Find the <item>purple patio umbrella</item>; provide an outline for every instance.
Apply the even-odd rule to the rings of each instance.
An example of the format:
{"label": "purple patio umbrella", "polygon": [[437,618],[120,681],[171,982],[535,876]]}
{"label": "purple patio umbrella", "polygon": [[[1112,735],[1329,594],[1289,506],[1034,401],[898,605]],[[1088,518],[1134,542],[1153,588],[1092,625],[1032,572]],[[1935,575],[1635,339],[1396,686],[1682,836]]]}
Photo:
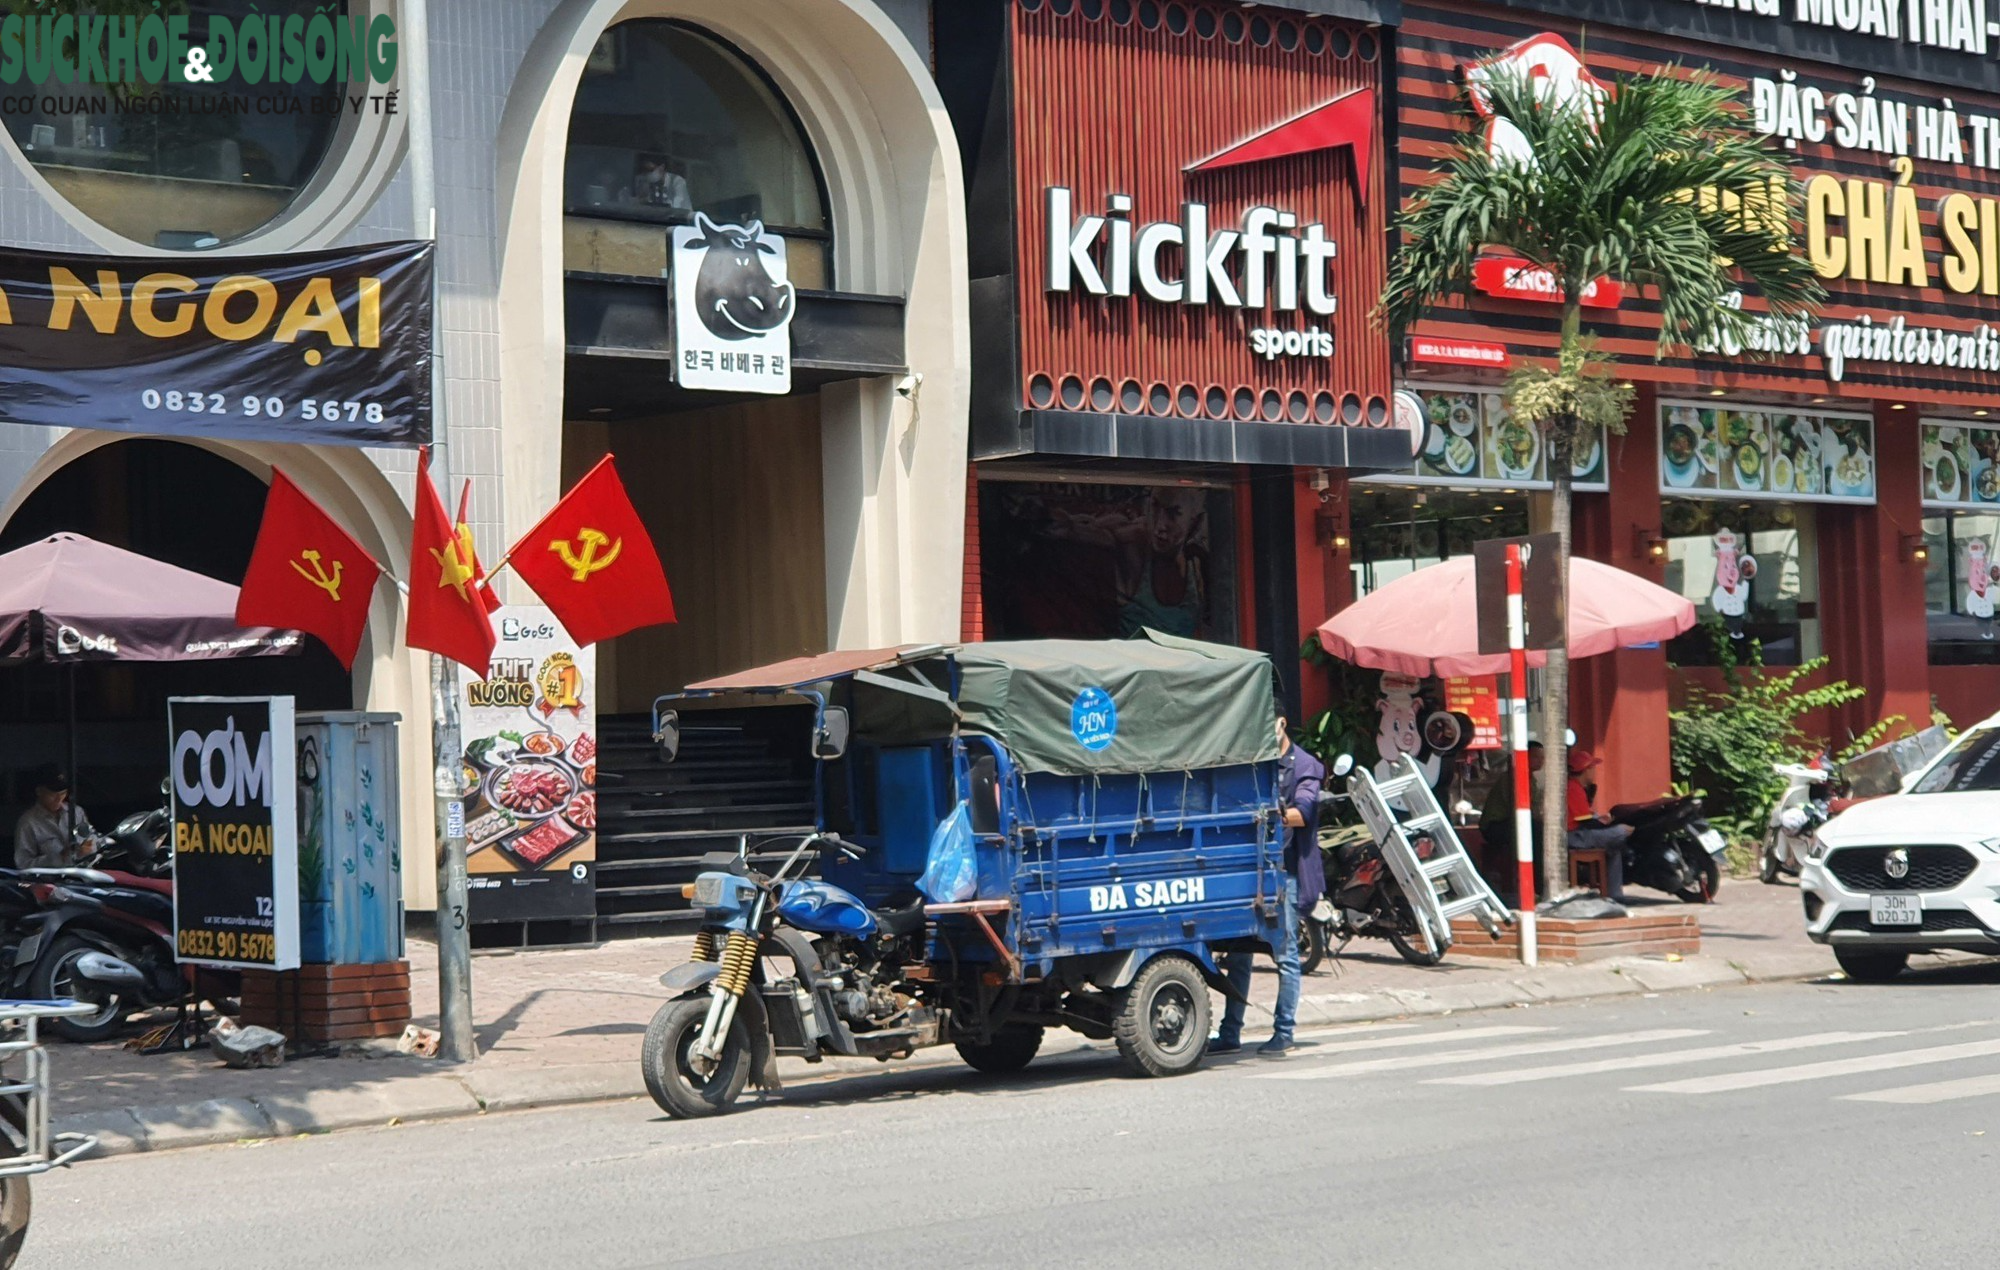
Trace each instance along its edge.
{"label": "purple patio umbrella", "polygon": [[75,665],[108,661],[164,662],[299,654],[304,638],[296,631],[239,626],[234,619],[238,590],[236,586],[76,534],[62,533],[0,556],[0,665],[51,664],[69,668],[69,775],[76,780]]}

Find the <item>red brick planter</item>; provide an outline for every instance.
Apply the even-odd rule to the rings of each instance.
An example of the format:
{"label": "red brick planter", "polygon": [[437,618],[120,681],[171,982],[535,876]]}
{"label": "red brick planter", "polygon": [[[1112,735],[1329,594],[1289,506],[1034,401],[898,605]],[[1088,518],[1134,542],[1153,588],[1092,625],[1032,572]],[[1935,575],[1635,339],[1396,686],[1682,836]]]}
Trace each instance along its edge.
{"label": "red brick planter", "polygon": [[399,1036],[412,1016],[408,965],[407,961],[361,965],[307,965],[294,972],[244,971],[242,1023],[270,1027],[298,1041],[339,1041]]}
{"label": "red brick planter", "polygon": [[[1700,929],[1696,915],[1688,910],[1634,915],[1619,919],[1591,920],[1540,919],[1537,924],[1537,948],[1539,960],[1547,962],[1585,962],[1621,957],[1668,954],[1693,955],[1700,950]],[[1493,941],[1477,923],[1462,918],[1454,922],[1451,955],[1519,960],[1517,930],[1504,926],[1501,940]]]}

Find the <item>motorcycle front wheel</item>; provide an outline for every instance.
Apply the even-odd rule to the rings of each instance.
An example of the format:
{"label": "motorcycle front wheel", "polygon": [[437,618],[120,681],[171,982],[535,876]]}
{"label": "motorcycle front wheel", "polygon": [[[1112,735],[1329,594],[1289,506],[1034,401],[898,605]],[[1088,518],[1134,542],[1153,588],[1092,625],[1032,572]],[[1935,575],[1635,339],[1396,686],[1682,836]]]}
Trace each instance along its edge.
{"label": "motorcycle front wheel", "polygon": [[31,1201],[29,1179],[24,1176],[0,1179],[0,1270],[11,1270],[18,1258],[26,1238],[31,1214]]}
{"label": "motorcycle front wheel", "polygon": [[1777,831],[1768,831],[1760,856],[1759,877],[1761,882],[1767,885],[1776,884],[1782,868],[1782,863],[1779,853]]}
{"label": "motorcycle front wheel", "polygon": [[719,1061],[698,1059],[690,1052],[700,1036],[711,1002],[707,995],[671,1001],[661,1007],[647,1028],[642,1047],[642,1072],[649,1093],[658,1106],[674,1118],[700,1118],[729,1110],[743,1091],[749,1074],[748,1039],[740,1013],[732,1020]]}

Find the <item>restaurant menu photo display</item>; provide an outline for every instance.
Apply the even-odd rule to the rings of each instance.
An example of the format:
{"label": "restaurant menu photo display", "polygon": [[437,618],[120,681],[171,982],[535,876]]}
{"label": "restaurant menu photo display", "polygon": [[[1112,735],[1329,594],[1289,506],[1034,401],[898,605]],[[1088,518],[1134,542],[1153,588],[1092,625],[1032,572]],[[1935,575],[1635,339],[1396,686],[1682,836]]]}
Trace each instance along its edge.
{"label": "restaurant menu photo display", "polygon": [[464,676],[462,785],[469,872],[473,877],[474,920],[512,920],[585,914],[594,900],[597,762],[594,649],[577,647],[547,609],[509,605],[495,614],[500,638],[485,680]]}

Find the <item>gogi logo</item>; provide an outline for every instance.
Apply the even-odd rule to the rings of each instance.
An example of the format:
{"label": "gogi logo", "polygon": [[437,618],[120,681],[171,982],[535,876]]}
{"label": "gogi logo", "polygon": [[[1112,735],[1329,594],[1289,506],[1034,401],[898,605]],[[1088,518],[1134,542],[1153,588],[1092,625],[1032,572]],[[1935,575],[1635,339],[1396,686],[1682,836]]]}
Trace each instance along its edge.
{"label": "gogi logo", "polygon": [[86,653],[100,653],[116,656],[119,650],[117,638],[109,635],[89,635],[65,624],[58,627],[56,643],[58,656],[74,656]]}
{"label": "gogi logo", "polygon": [[717,225],[699,212],[695,219],[698,236],[686,245],[703,253],[695,285],[695,310],[703,326],[717,338],[733,341],[752,339],[781,330],[790,323],[795,303],[795,288],[787,281],[773,278],[763,257],[782,255],[782,243],[755,220],[749,226]]}

